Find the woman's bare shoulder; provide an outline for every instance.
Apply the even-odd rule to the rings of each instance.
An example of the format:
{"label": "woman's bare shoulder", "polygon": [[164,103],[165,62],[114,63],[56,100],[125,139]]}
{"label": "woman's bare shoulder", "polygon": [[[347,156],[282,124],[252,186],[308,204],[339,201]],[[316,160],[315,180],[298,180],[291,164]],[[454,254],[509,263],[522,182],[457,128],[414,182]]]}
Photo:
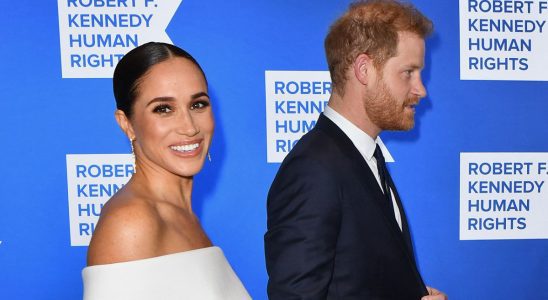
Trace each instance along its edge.
{"label": "woman's bare shoulder", "polygon": [[102,210],[100,218],[92,237],[88,251],[87,262],[88,266],[95,265],[129,261],[151,257],[156,255],[155,251],[161,234],[162,221],[155,207],[151,202],[127,193],[119,193],[109,200],[105,205]]}

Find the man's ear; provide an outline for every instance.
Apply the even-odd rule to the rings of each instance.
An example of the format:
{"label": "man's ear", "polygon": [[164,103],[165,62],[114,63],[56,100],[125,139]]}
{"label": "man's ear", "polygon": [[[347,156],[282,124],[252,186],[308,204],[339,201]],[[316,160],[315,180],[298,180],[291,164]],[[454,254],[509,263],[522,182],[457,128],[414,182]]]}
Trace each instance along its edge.
{"label": "man's ear", "polygon": [[115,111],[115,118],[118,124],[122,130],[130,140],[134,140],[135,138],[135,134],[128,118],[125,113],[121,110],[119,110],[119,109]]}
{"label": "man's ear", "polygon": [[358,55],[354,61],[353,66],[354,75],[359,82],[364,85],[367,85],[373,73],[373,61],[367,54],[363,53]]}

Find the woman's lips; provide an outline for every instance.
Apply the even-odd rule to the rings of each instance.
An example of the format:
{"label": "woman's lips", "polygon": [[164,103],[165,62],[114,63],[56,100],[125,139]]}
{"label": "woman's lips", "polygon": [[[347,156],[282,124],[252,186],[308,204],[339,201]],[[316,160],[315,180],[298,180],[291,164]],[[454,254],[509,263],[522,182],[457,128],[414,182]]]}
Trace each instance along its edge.
{"label": "woman's lips", "polygon": [[171,149],[182,153],[191,152],[197,149],[200,145],[200,143],[191,143],[193,144],[178,145],[170,146]]}
{"label": "woman's lips", "polygon": [[193,156],[198,155],[201,151],[201,147],[202,141],[193,141],[189,142],[186,142],[170,146],[170,149],[176,152],[176,154],[184,156]]}

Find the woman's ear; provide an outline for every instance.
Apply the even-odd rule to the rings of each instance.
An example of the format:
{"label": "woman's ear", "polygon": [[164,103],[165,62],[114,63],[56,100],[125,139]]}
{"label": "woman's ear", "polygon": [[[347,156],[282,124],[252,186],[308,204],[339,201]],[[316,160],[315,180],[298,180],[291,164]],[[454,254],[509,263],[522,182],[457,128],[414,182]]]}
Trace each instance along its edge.
{"label": "woman's ear", "polygon": [[125,113],[121,110],[119,110],[119,109],[115,111],[115,118],[118,124],[122,130],[130,140],[134,140],[135,138],[135,134],[128,118]]}

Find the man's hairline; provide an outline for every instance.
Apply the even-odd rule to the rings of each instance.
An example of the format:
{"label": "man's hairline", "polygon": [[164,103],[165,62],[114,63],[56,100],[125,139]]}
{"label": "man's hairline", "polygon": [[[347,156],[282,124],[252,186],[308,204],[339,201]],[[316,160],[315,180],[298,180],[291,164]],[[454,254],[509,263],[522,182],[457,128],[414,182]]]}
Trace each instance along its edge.
{"label": "man's hairline", "polygon": [[[411,30],[407,30],[403,29],[405,30],[400,30],[396,31],[397,35],[396,44],[396,49],[395,54],[391,56],[386,58],[382,63],[378,65],[375,63],[375,59],[371,57],[369,53],[363,52],[359,52],[352,61],[356,62],[355,61],[359,55],[364,54],[368,55],[372,61],[372,65],[375,69],[377,71],[378,75],[382,77],[384,73],[384,70],[389,60],[398,56],[398,46],[400,42],[400,34],[404,33],[408,33],[414,35],[419,38],[425,43],[427,38],[428,38],[429,34],[421,34],[415,31]],[[349,80],[346,78],[342,89],[338,88],[334,89],[340,96],[344,95],[346,91],[345,91],[344,87]],[[345,73],[347,74],[352,68],[353,63],[348,66],[348,67]],[[332,76],[331,71],[329,76]],[[337,91],[339,89],[340,93]]]}

